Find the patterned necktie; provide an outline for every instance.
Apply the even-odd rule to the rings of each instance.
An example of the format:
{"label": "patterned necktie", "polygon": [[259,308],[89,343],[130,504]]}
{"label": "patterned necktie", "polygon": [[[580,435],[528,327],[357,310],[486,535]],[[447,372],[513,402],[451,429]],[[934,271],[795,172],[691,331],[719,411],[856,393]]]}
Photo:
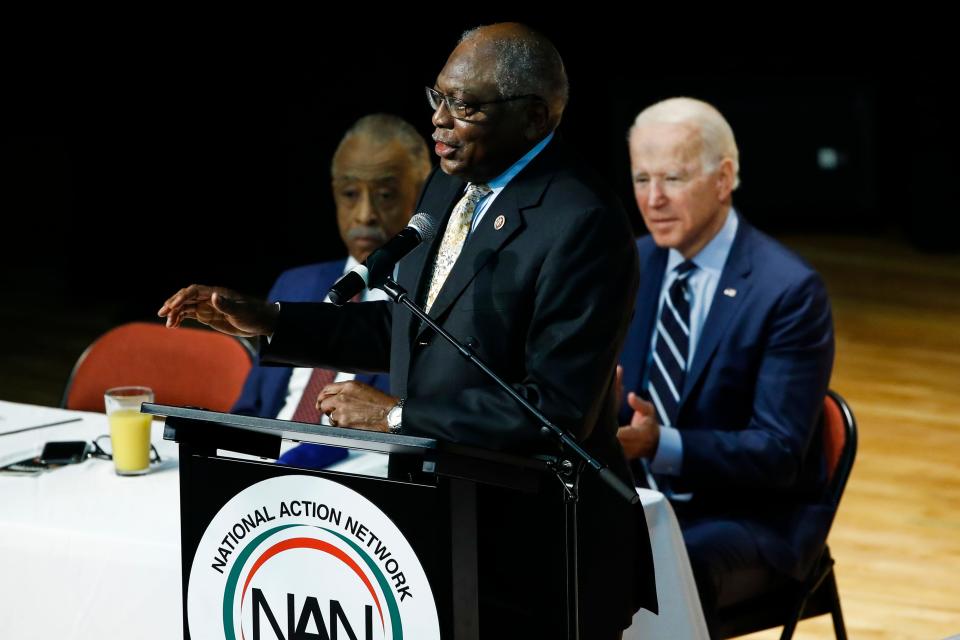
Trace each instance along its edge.
{"label": "patterned necktie", "polygon": [[474,184],[470,183],[466,192],[455,207],[448,221],[437,255],[425,305],[425,311],[429,312],[460,253],[469,232],[475,210],[478,202],[492,191],[486,184]]}
{"label": "patterned necktie", "polygon": [[689,364],[690,324],[690,308],[688,284],[689,277],[697,267],[692,261],[688,260],[675,267],[676,279],[671,285],[662,307],[656,329],[656,336],[647,389],[655,407],[660,424],[667,426],[674,426],[676,420],[686,372]]}

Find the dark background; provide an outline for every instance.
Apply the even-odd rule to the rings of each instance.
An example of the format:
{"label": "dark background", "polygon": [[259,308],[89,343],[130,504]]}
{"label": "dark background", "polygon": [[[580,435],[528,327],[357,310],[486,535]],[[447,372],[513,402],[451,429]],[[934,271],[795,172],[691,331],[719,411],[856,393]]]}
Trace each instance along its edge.
{"label": "dark background", "polygon": [[[221,284],[263,296],[281,269],[345,255],[336,230],[329,186],[329,159],[344,130],[360,115],[383,110],[405,117],[427,137],[433,131],[422,87],[432,83],[463,29],[509,15],[476,15],[467,18],[429,15],[410,28],[388,19],[311,21],[290,32],[263,27],[155,25],[142,16],[134,29],[86,29],[70,36],[30,33],[8,51],[1,80],[6,124],[0,137],[0,210],[2,217],[0,327],[6,338],[0,368],[42,367],[45,357],[71,362],[95,335],[120,322],[151,317],[166,297],[190,282]],[[933,253],[958,250],[952,227],[956,209],[957,128],[948,98],[956,73],[947,54],[949,42],[928,33],[911,35],[920,45],[865,29],[800,25],[787,36],[784,18],[743,35],[694,31],[658,16],[584,20],[574,15],[514,15],[547,33],[563,55],[571,82],[571,100],[560,132],[612,184],[643,233],[631,192],[625,134],[632,119],[642,107],[667,96],[688,95],[712,102],[731,122],[741,150],[741,189],[734,194],[737,208],[757,226],[772,233],[884,235]],[[825,148],[838,159],[832,170],[817,163]],[[37,327],[44,337],[28,340],[26,326]]]}

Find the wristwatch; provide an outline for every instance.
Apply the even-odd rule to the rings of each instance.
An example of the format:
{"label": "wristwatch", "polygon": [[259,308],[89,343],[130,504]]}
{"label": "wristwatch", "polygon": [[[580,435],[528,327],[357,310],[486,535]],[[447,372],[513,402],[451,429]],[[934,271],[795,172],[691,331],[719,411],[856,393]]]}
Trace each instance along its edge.
{"label": "wristwatch", "polygon": [[402,421],[402,409],[405,402],[405,398],[400,398],[396,405],[389,410],[386,417],[388,429],[388,433],[397,434],[401,433]]}

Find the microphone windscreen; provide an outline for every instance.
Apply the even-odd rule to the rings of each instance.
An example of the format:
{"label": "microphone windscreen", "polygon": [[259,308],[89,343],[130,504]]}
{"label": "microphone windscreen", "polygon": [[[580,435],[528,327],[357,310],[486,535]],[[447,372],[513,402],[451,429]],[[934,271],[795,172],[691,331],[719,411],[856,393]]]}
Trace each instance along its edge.
{"label": "microphone windscreen", "polygon": [[432,240],[436,232],[436,225],[432,217],[423,212],[417,212],[411,219],[408,226],[417,230],[421,237],[423,242],[427,243]]}

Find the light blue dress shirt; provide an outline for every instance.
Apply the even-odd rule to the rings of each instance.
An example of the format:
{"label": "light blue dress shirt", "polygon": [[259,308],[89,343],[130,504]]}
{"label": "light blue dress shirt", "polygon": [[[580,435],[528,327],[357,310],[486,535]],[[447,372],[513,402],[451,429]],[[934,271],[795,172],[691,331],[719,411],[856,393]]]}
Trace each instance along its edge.
{"label": "light blue dress shirt", "polygon": [[[690,327],[688,363],[692,362],[696,347],[711,306],[725,264],[738,229],[738,215],[731,207],[723,227],[691,260],[698,266],[688,277],[688,291],[690,306]],[[661,426],[659,444],[650,466],[651,472],[669,475],[679,475],[681,471],[683,451],[681,438],[677,429],[669,426]],[[686,260],[679,251],[670,248],[668,256],[665,274],[660,293],[657,314],[658,319],[670,287],[678,276],[673,269]],[[655,345],[656,331],[651,338],[651,355]],[[648,380],[645,374],[643,386],[646,390]]]}
{"label": "light blue dress shirt", "polygon": [[477,228],[486,212],[500,193],[514,177],[518,174],[547,146],[554,137],[554,133],[552,132],[542,140],[499,176],[486,183],[492,192],[486,196],[477,204],[471,226],[471,233]]}

